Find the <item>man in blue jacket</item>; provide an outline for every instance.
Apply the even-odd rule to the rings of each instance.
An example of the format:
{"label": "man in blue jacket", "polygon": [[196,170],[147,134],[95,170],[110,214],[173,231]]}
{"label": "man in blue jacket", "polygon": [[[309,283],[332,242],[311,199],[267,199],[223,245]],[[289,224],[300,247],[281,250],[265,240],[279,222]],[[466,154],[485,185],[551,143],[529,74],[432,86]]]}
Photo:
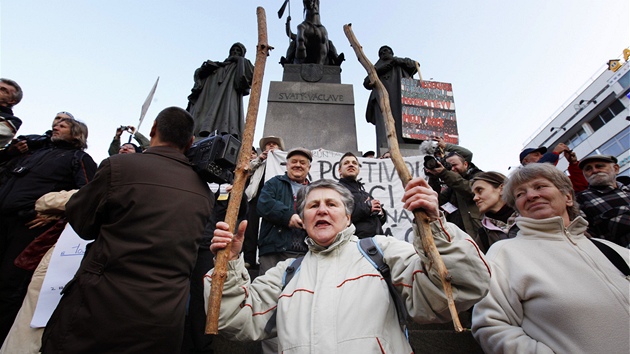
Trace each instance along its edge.
{"label": "man in blue jacket", "polygon": [[546,162],[551,164],[556,165],[558,161],[560,153],[565,151],[570,150],[567,145],[563,143],[559,143],[551,152],[548,152],[546,147],[543,146],[538,148],[527,148],[522,151],[519,155],[519,160],[523,166],[532,163],[541,163]]}
{"label": "man in blue jacket", "polygon": [[259,249],[260,275],[264,274],[267,270],[275,266],[278,262],[305,254],[308,249],[304,241],[306,235],[301,219],[296,212],[295,203],[297,192],[305,185],[309,183],[307,178],[312,160],[312,155],[309,150],[302,148],[295,148],[287,153],[286,174],[276,176],[267,181],[262,188],[257,206],[257,210],[262,219],[258,243]]}
{"label": "man in blue jacket", "polygon": [[[308,250],[305,240],[306,236],[302,220],[297,213],[296,208],[297,192],[310,182],[307,179],[312,160],[312,152],[303,148],[294,148],[287,153],[286,160],[286,173],[272,178],[266,182],[261,190],[256,210],[262,219],[258,242],[259,253],[260,275],[264,274],[269,269],[273,268],[278,262],[304,255]],[[276,338],[262,341],[262,349],[265,354],[278,352]]]}

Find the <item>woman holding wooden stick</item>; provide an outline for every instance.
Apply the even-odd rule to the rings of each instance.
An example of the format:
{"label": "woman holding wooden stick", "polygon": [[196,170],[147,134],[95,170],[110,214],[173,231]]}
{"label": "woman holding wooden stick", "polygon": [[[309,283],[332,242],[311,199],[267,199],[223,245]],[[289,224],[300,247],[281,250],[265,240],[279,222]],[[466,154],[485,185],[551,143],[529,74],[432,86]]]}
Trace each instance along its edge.
{"label": "woman holding wooden stick", "polygon": [[[377,270],[371,262],[375,259],[363,254],[351,223],[353,200],[351,193],[337,182],[329,180],[319,180],[303,188],[298,196],[297,207],[308,235],[306,242],[309,250],[297,266],[292,259],[282,262],[251,282],[240,254],[246,222],[241,224],[235,237],[224,223],[218,223],[210,250],[216,253],[231,241],[227,278],[225,282],[219,317],[219,333],[232,339],[244,341],[260,340],[277,336],[282,353],[412,353],[399,319],[404,323],[408,319],[421,323],[450,321],[450,314],[440,278],[423,251],[419,236],[411,244],[392,237],[374,236],[374,252],[383,254],[380,258],[389,268],[388,272]],[[452,278],[456,305],[460,311],[467,309],[485,295],[490,276],[488,265],[470,237],[452,224],[447,223],[439,213],[437,195],[422,178],[408,182],[403,200],[408,210],[422,208],[432,220],[433,237]],[[212,270],[206,277],[206,293],[210,292]],[[403,307],[397,310],[396,303]]]}

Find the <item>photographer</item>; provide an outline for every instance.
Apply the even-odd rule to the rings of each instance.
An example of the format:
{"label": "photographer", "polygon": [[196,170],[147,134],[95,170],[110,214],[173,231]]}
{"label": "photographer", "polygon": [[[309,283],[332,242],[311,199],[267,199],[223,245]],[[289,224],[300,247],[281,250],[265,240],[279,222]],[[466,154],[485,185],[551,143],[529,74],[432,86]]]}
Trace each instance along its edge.
{"label": "photographer", "polygon": [[87,128],[84,124],[73,119],[59,119],[54,125],[52,133],[45,146],[37,149],[29,149],[29,153],[12,160],[12,169],[8,171],[6,180],[0,187],[0,257],[2,261],[0,265],[0,341],[4,341],[24,298],[33,272],[17,268],[13,262],[26,246],[50,227],[35,211],[35,201],[46,193],[81,188],[91,180],[96,170],[96,165],[92,158],[84,151],[87,146]]}
{"label": "photographer", "polygon": [[[44,147],[49,146],[52,134],[52,130],[48,130],[42,135],[33,134],[29,135],[21,135],[12,141],[11,144],[4,149],[0,151],[0,163],[5,163],[14,158]],[[62,111],[55,115],[52,124],[53,128],[57,123],[63,119],[68,119],[75,120],[74,116],[70,112]],[[4,168],[7,168],[5,164]]]}
{"label": "photographer", "polygon": [[447,186],[437,193],[439,193],[439,203],[442,210],[447,214],[446,219],[458,226],[472,237],[476,237],[478,231],[481,226],[481,216],[478,208],[473,199],[474,195],[471,189],[469,181],[478,173],[483,172],[467,160],[457,152],[451,152],[443,159],[438,160],[430,157],[425,157],[425,173],[429,175],[429,179],[435,181],[436,177],[441,182]]}
{"label": "photographer", "polygon": [[116,133],[109,148],[108,152],[110,156],[116,155],[120,152],[121,146],[121,136],[123,131],[129,132],[139,144],[141,149],[140,153],[145,150],[149,147],[149,140],[143,135],[139,132],[137,132],[135,127],[131,126],[121,126],[116,129]]}

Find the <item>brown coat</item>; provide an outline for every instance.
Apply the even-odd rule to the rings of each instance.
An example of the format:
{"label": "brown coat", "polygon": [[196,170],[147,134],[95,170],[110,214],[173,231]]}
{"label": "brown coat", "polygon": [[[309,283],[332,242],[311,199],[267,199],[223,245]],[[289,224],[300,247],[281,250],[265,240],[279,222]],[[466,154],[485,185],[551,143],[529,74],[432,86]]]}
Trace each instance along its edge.
{"label": "brown coat", "polygon": [[82,238],[95,240],[89,247],[73,280],[66,285],[62,299],[49,322],[43,337],[43,353],[95,353],[99,352],[160,353],[178,353],[182,340],[186,303],[189,290],[189,278],[195,262],[203,230],[212,210],[214,199],[207,186],[190,167],[185,156],[173,149],[165,147],[152,147],[142,154],[116,155],[103,161],[94,179],[71,198],[66,207],[68,221]]}

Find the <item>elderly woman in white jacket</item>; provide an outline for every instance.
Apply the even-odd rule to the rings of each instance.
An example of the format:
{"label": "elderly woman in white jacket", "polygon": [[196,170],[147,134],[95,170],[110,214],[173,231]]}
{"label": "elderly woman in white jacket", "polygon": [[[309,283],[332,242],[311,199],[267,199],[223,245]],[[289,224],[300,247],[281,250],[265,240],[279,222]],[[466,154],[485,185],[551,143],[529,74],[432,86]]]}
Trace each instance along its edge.
{"label": "elderly woman in white jacket", "polygon": [[[235,238],[227,229],[227,223],[218,223],[210,249],[215,253],[233,239],[220,311],[219,333],[232,339],[246,341],[278,337],[280,352],[288,353],[412,353],[411,348],[399,324],[396,308],[381,274],[360,252],[351,219],[353,199],[349,191],[338,183],[330,180],[319,180],[302,189],[298,198],[298,211],[304,222],[309,250],[290,282],[283,288],[283,278],[293,259],[282,262],[251,282],[239,255],[245,224],[241,224]],[[436,245],[452,277],[453,293],[458,310],[466,310],[486,294],[490,273],[482,254],[469,236],[452,224],[447,223],[438,211],[437,194],[421,179],[415,179],[408,184],[403,200],[407,209],[423,208],[433,221],[431,225]],[[391,268],[391,278],[397,292],[401,295],[410,318],[419,323],[450,321],[450,315],[439,277],[434,267],[430,267],[418,236],[412,244],[391,237],[377,236],[373,239],[383,253],[385,263]],[[211,288],[212,270],[206,275],[206,296]],[[275,312],[277,320],[269,322]]]}
{"label": "elderly woman in white jacket", "polygon": [[487,255],[492,267],[491,291],[473,310],[473,334],[486,353],[630,353],[630,278],[622,274],[623,264],[618,267],[596,246],[595,242],[609,247],[610,251],[619,255],[621,262],[629,263],[630,250],[603,240],[589,240],[584,234],[588,223],[579,216],[571,183],[567,176],[550,164],[542,163],[528,165],[514,172],[505,185],[503,198],[521,214],[515,221],[520,230],[515,238],[501,241],[492,246]]}

